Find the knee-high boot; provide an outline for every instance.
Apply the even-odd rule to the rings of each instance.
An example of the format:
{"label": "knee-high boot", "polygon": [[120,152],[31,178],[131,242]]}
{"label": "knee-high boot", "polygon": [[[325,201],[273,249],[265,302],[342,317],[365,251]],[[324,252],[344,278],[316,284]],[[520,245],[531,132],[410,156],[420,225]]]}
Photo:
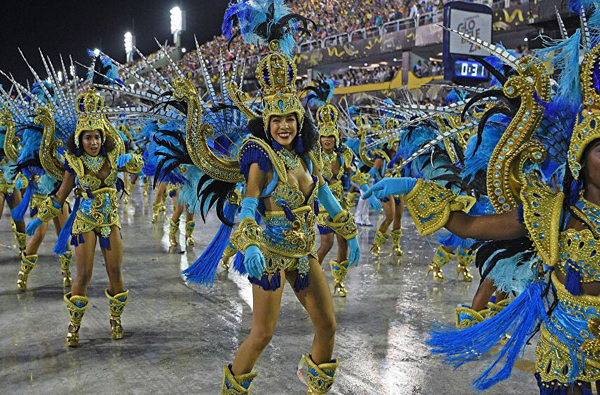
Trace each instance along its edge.
{"label": "knee-high boot", "polygon": [[67,346],[72,347],[77,347],[79,343],[79,330],[83,316],[89,304],[89,300],[86,296],[74,295],[70,292],[64,295],[64,300],[69,314],[70,322],[66,339]]}
{"label": "knee-high boot", "polygon": [[375,235],[373,243],[371,246],[370,251],[372,255],[376,257],[380,257],[381,253],[381,247],[387,242],[388,238],[388,236],[380,231],[377,231]]}
{"label": "knee-high boot", "polygon": [[187,245],[193,246],[194,245],[193,232],[195,228],[195,223],[192,219],[191,221],[186,221],[185,234],[186,241]]}
{"label": "knee-high boot", "polygon": [[443,282],[444,279],[443,274],[442,267],[451,261],[456,254],[449,252],[445,251],[441,245],[437,247],[432,263],[428,266],[426,274],[427,275],[431,272],[433,272],[433,279],[439,282]]}
{"label": "knee-high boot", "polygon": [[457,276],[462,275],[465,282],[471,282],[473,279],[473,277],[469,270],[469,266],[474,262],[476,250],[466,249],[460,248],[458,252],[458,257]]}
{"label": "knee-high boot", "polygon": [[402,229],[397,229],[393,231],[392,230],[391,234],[393,249],[395,255],[399,257],[403,255],[403,251],[400,246],[402,237]]}
{"label": "knee-high boot", "polygon": [[180,220],[174,221],[172,218],[170,221],[169,234],[169,238],[171,247],[174,247],[178,245],[179,230]]}
{"label": "knee-high boot", "polygon": [[67,287],[72,285],[72,279],[71,275],[70,266],[72,260],[73,252],[71,251],[67,251],[59,256],[59,260],[61,267],[63,278],[63,287]]}
{"label": "knee-high boot", "polygon": [[124,332],[121,323],[121,315],[127,303],[128,295],[129,290],[116,294],[118,295],[111,296],[108,291],[108,289],[105,289],[105,294],[108,300],[109,309],[110,313],[110,320],[112,339],[114,340],[123,339]]}
{"label": "knee-high boot", "polygon": [[348,291],[343,282],[348,272],[348,268],[349,264],[348,260],[338,263],[335,259],[330,261],[331,272],[334,279],[334,294],[338,293],[338,296],[343,297],[347,296]]}
{"label": "knee-high boot", "polygon": [[257,374],[256,372],[253,372],[240,375],[234,376],[231,370],[231,365],[225,365],[223,369],[223,378],[221,391],[220,395],[242,395],[249,394],[250,389],[253,381]]}
{"label": "knee-high boot", "polygon": [[23,252],[21,255],[21,269],[18,274],[17,286],[18,290],[23,292],[26,291],[27,285],[28,276],[31,271],[35,266],[38,260],[38,254],[31,255],[27,255]]}
{"label": "knee-high boot", "polygon": [[336,360],[332,360],[329,362],[317,364],[311,358],[310,354],[306,354],[300,362],[306,361],[306,382],[308,386],[307,395],[318,395],[325,394],[330,391],[335,381],[335,376],[337,368],[340,363]]}

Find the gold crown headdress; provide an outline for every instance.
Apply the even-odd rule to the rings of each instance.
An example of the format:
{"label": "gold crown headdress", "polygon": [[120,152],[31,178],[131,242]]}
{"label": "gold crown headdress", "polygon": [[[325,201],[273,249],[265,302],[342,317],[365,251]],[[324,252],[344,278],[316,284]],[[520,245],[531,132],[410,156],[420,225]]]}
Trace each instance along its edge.
{"label": "gold crown headdress", "polygon": [[[285,4],[285,0],[245,0],[241,1],[232,1],[226,10],[222,30],[223,35],[230,41],[240,34],[247,44],[254,45],[261,43],[268,43],[271,52],[260,61],[256,70],[256,77],[260,85],[262,93],[262,114],[265,130],[268,129],[270,118],[275,115],[296,114],[300,126],[304,117],[304,109],[296,94],[296,85],[297,70],[291,56],[295,44],[293,36],[299,32],[308,32],[308,27],[311,22],[316,29],[316,24],[310,20],[298,14],[293,13],[290,7]],[[235,103],[245,114],[254,115],[254,113],[243,101],[244,96],[235,84],[229,84],[227,88]],[[240,26],[236,33],[233,29],[236,19]]]}
{"label": "gold crown headdress", "polygon": [[581,88],[582,90],[583,110],[577,114],[576,120],[567,155],[568,165],[575,180],[578,180],[582,166],[580,161],[584,151],[588,144],[597,139],[600,139],[600,94],[594,86],[594,69],[600,65],[600,44],[585,55],[581,68],[580,75]]}
{"label": "gold crown headdress", "polygon": [[340,144],[340,133],[338,127],[338,112],[336,108],[331,103],[326,103],[326,104],[318,108],[316,114],[318,130],[321,137],[328,137],[333,136],[336,140],[336,144]]}
{"label": "gold crown headdress", "polygon": [[282,52],[280,52],[280,45],[278,41],[271,41],[268,46],[272,52],[263,58],[259,63],[255,73],[257,79],[261,87],[263,109],[262,114],[265,130],[267,130],[269,125],[270,117],[275,115],[280,116],[292,113],[297,114],[298,129],[302,123],[304,115],[304,109],[296,94],[296,86],[297,70],[296,66],[291,58]]}
{"label": "gold crown headdress", "polygon": [[77,148],[79,148],[79,139],[80,135],[83,131],[94,130],[101,130],[103,143],[105,139],[106,129],[106,124],[107,120],[105,115],[100,113],[101,110],[105,109],[103,98],[93,90],[90,90],[77,96],[76,109],[78,117],[75,132],[74,141]]}

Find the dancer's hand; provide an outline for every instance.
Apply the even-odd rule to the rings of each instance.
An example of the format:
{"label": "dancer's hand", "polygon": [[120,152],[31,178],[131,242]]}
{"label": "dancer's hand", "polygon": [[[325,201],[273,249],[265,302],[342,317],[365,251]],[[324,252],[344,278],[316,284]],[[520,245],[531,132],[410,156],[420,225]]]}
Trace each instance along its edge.
{"label": "dancer's hand", "polygon": [[[377,212],[381,212],[382,208],[380,201],[374,196],[372,196],[368,198],[369,204],[369,206]],[[366,193],[369,187],[365,184],[364,183],[360,188],[363,193]]]}
{"label": "dancer's hand", "polygon": [[44,223],[39,218],[36,218],[31,221],[31,223],[30,221],[26,227],[26,234],[29,236],[33,236],[38,227],[42,225]]}
{"label": "dancer's hand", "polygon": [[356,237],[353,237],[346,242],[348,242],[348,246],[350,251],[348,259],[350,265],[355,266],[357,266],[360,260],[360,249],[359,244]]}
{"label": "dancer's hand", "polygon": [[132,154],[123,154],[122,156],[121,154],[117,160],[117,166],[120,168],[122,168],[126,166],[133,157]]}
{"label": "dancer's hand", "polygon": [[377,183],[361,196],[361,199],[365,200],[372,196],[380,198],[395,195],[404,195],[410,192],[415,186],[418,180],[414,178],[407,178],[403,177],[401,178],[385,178]]}
{"label": "dancer's hand", "polygon": [[245,256],[244,263],[250,277],[258,279],[262,276],[263,272],[266,268],[266,264],[265,259],[263,255],[258,246],[254,245],[249,245],[246,249],[244,253]]}

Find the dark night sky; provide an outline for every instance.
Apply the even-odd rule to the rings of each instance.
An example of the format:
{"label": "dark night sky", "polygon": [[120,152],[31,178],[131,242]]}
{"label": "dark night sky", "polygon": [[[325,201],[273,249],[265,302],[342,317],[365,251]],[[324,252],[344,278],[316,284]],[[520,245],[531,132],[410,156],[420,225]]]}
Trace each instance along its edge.
{"label": "dark night sky", "polygon": [[[38,72],[43,72],[38,47],[57,64],[59,54],[72,55],[74,59],[86,65],[91,62],[86,53],[86,48],[99,48],[119,62],[125,62],[123,36],[126,31],[131,31],[136,39],[136,46],[146,55],[157,50],[154,36],[162,43],[167,39],[172,43],[169,12],[173,6],[178,5],[186,12],[187,29],[182,35],[182,45],[188,49],[193,48],[193,37],[195,33],[200,43],[220,34],[220,28],[224,12],[229,0],[103,0],[53,0],[4,0],[0,14],[0,69],[6,72],[12,72],[19,81],[31,79],[31,75],[16,48],[20,47],[29,61]],[[78,66],[78,74],[83,75],[83,69]],[[0,83],[9,84],[2,76]]]}

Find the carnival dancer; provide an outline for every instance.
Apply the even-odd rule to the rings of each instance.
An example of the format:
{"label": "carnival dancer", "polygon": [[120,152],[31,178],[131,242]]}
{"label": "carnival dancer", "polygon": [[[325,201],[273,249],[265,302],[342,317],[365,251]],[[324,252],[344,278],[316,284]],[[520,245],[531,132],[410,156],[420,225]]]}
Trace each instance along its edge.
{"label": "carnival dancer", "polygon": [[[48,197],[38,208],[38,217],[27,226],[28,232],[32,232],[39,226],[60,214],[62,206],[70,193],[74,188],[77,200],[68,221],[60,235],[57,244],[58,249],[65,248],[69,235],[75,248],[77,271],[71,290],[63,297],[71,318],[67,336],[67,345],[73,347],[79,345],[79,330],[83,316],[89,304],[87,296],[87,288],[91,280],[95,248],[98,240],[104,256],[109,280],[109,287],[105,291],[109,306],[112,339],[121,339],[124,333],[121,323],[121,315],[127,302],[128,291],[124,289],[121,268],[123,251],[120,230],[117,190],[118,181],[117,172],[122,171],[135,174],[141,170],[143,164],[140,155],[124,154],[124,145],[118,133],[104,115],[98,114],[104,107],[104,102],[101,96],[91,89],[77,97],[75,109],[77,114],[76,126],[67,143],[67,152],[65,152],[64,175],[62,183],[54,197]],[[52,113],[47,109],[41,120],[44,124],[44,143],[53,144],[54,134]]]}
{"label": "carnival dancer", "polygon": [[[40,106],[55,106],[59,104],[59,99],[54,91],[54,84],[47,81],[35,82],[29,91],[14,80],[12,87],[27,95],[21,94],[12,98],[5,92],[1,92],[2,100],[12,103],[6,107],[9,118],[4,122],[11,128],[21,130],[20,144],[16,143],[17,134],[11,132],[7,134],[6,145],[15,147],[19,147],[13,152],[17,156],[15,170],[21,172],[27,181],[27,187],[22,201],[12,213],[13,220],[18,223],[23,221],[26,212],[31,208],[31,216],[36,217],[38,207],[41,202],[58,189],[60,182],[45,170],[41,153],[42,129],[33,121],[36,115],[36,109]],[[47,225],[43,224],[31,236],[21,254],[20,270],[17,277],[17,289],[22,292],[27,290],[28,276],[38,262],[38,250],[45,237]],[[70,266],[72,258],[72,252],[66,249],[58,257],[63,277],[63,288],[71,285],[71,277]],[[54,219],[55,229],[58,235],[68,216],[69,206],[66,202],[62,209],[62,213]]]}
{"label": "carnival dancer", "polygon": [[[600,378],[600,323],[598,319],[598,262],[595,248],[600,239],[600,180],[600,118],[596,104],[600,99],[600,89],[596,83],[600,58],[600,47],[591,40],[585,16],[585,5],[577,5],[576,10],[581,13],[584,28],[553,46],[537,51],[537,58],[525,57],[518,60],[506,51],[461,33],[455,32],[466,40],[486,48],[499,57],[514,70],[515,75],[502,81],[504,90],[493,94],[502,97],[503,113],[509,115],[511,120],[492,156],[488,168],[488,183],[493,189],[488,195],[493,206],[501,214],[486,216],[471,216],[456,210],[462,207],[452,192],[432,183],[407,178],[382,180],[366,194],[385,195],[403,194],[418,229],[423,234],[430,234],[443,226],[459,236],[487,240],[530,240],[529,248],[535,252],[535,259],[529,261],[534,276],[523,293],[498,314],[482,323],[460,331],[434,331],[429,342],[434,352],[445,354],[449,361],[457,365],[482,358],[506,334],[510,339],[498,354],[492,366],[474,381],[475,388],[484,390],[509,376],[514,362],[539,323],[541,327],[536,353],[536,376],[541,394],[590,393]],[[532,141],[535,132],[541,142],[551,142],[544,153],[555,160],[561,156],[568,165],[562,192],[556,192],[539,179],[537,172],[527,172],[527,161],[540,163],[545,157],[541,143]],[[548,314],[544,302],[545,279],[548,274],[558,302]],[[551,96],[550,77],[541,59],[560,69],[557,95]],[[511,154],[527,146],[531,149],[525,157]],[[580,47],[585,51],[582,64],[578,65]],[[567,152],[561,151],[565,139],[570,139]],[[509,181],[508,173],[516,176]],[[484,114],[483,123],[490,117]]]}
{"label": "carnival dancer", "polygon": [[[398,257],[404,255],[401,246],[402,230],[401,223],[404,206],[403,201],[401,197],[381,197],[380,199],[385,215],[384,219],[381,223],[375,235],[370,250],[372,255],[376,257],[381,257],[381,247],[386,243],[388,239],[392,239],[392,246],[394,254]],[[400,159],[398,155],[399,141],[397,137],[386,139],[385,136],[379,136],[385,139],[382,149],[377,149],[373,151],[372,167],[370,173],[377,182],[384,177],[389,176]],[[399,120],[389,118],[385,122],[385,130],[390,131],[396,129],[400,124]],[[392,224],[392,230],[388,235],[387,231]]]}
{"label": "carnival dancer", "polygon": [[[330,189],[342,208],[347,209],[347,203],[344,192],[342,176],[352,174],[354,157],[353,152],[343,144],[337,124],[338,112],[333,104],[327,103],[317,109],[316,117],[321,148],[321,156],[323,165],[322,174]],[[330,260],[331,273],[334,279],[334,293],[341,297],[345,297],[348,291],[343,282],[347,274],[349,265],[347,258],[348,248],[346,240],[342,235],[336,235],[338,244],[337,255],[337,260]],[[334,232],[326,223],[332,220],[324,207],[317,217],[318,228],[321,238],[321,243],[317,253],[320,265],[324,262],[326,256],[333,246]]]}
{"label": "carnival dancer", "polygon": [[[338,362],[331,359],[336,326],[331,296],[316,255],[314,226],[318,209],[315,205],[317,197],[332,219],[327,225],[348,240],[351,252],[348,259],[351,265],[358,263],[359,255],[356,226],[351,215],[339,205],[320,173],[321,163],[314,126],[295,94],[296,66],[285,52],[291,38],[289,20],[308,22],[298,15],[289,15],[287,7],[281,1],[256,3],[244,2],[231,4],[226,14],[225,25],[230,30],[233,17],[237,17],[243,37],[256,39],[257,35],[268,42],[271,53],[261,60],[256,71],[262,90],[262,115],[250,120],[249,127],[254,137],[247,139],[240,149],[240,167],[246,181],[246,191],[242,201],[241,222],[233,236],[234,244],[245,256],[244,262],[253,286],[254,309],[253,326],[249,336],[241,345],[232,364],[224,367],[223,394],[235,390],[246,393],[256,373],[250,373],[255,362],[269,342],[276,325],[283,287],[280,276],[284,274],[315,325],[315,336],[311,353],[306,355],[308,393],[319,394],[328,392],[333,383]],[[262,231],[254,219],[256,210],[264,210],[266,228]],[[237,105],[249,111],[244,102],[239,100],[241,91],[232,88]],[[256,16],[262,16],[263,23],[256,23]],[[231,37],[231,33],[226,29],[225,34]]]}

